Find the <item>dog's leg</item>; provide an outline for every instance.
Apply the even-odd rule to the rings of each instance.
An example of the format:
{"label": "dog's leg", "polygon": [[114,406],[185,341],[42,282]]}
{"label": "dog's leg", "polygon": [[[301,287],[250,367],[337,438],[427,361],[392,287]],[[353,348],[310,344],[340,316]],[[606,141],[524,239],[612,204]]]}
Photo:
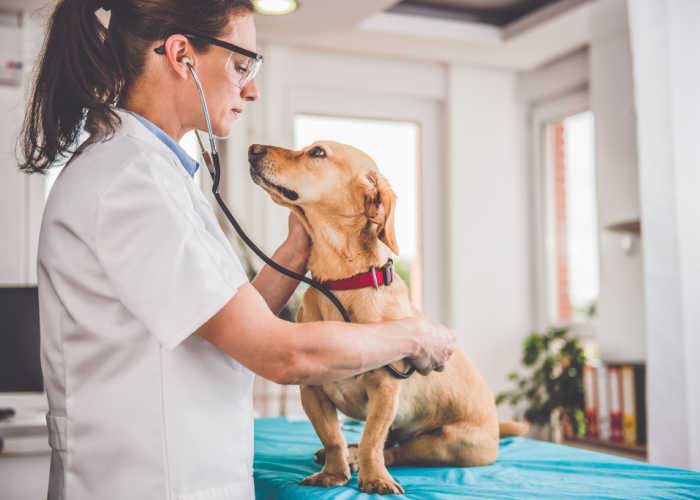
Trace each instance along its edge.
{"label": "dog's leg", "polygon": [[329,486],[344,485],[350,480],[350,469],[347,459],[347,445],[340,429],[335,406],[319,386],[301,386],[301,398],[304,410],[309,417],[317,434],[324,445],[326,459],[322,471],[307,477],[300,484],[305,485],[329,487]]}
{"label": "dog's leg", "polygon": [[405,491],[392,477],[387,470],[384,461],[384,445],[387,439],[389,429],[397,413],[400,388],[399,382],[388,377],[382,373],[376,377],[369,376],[366,385],[368,397],[367,420],[359,445],[359,475],[358,482],[360,490],[369,493],[392,494],[401,494]]}
{"label": "dog's leg", "polygon": [[[354,474],[359,471],[359,443],[352,443],[347,445],[348,451],[348,462],[351,470]],[[395,431],[390,431],[384,445],[385,449],[395,446],[398,442]],[[325,448],[321,448],[314,453],[316,463],[323,465],[325,464]]]}
{"label": "dog's leg", "polygon": [[493,463],[496,459],[498,451],[498,433],[490,432],[486,429],[475,427],[470,427],[463,424],[453,424],[444,426],[431,432],[403,442],[397,447],[389,448],[384,451],[384,459],[388,466],[402,466],[406,465],[423,466],[454,466],[461,467],[485,465]]}

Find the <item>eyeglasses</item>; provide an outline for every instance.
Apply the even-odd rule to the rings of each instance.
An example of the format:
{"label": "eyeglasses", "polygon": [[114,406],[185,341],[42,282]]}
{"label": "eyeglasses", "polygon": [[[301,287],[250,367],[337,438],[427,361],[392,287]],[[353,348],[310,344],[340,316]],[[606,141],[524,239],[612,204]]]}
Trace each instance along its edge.
{"label": "eyeglasses", "polygon": [[[263,63],[263,57],[262,55],[230,43],[214,38],[202,35],[191,33],[183,33],[182,35],[189,39],[202,41],[225,49],[241,56],[245,57],[246,63],[237,62],[232,54],[228,59],[226,64],[226,68],[232,76],[236,86],[242,89],[251,81],[255,78]],[[165,55],[165,42],[161,45],[153,50],[160,55]],[[166,36],[166,39],[174,33]]]}

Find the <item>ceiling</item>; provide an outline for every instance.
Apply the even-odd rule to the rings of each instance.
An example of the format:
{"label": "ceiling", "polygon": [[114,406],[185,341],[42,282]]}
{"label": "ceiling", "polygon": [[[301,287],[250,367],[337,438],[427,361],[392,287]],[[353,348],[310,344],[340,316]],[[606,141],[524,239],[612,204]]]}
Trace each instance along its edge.
{"label": "ceiling", "polygon": [[[532,69],[583,47],[590,41],[590,7],[598,0],[352,0],[303,0],[298,11],[286,16],[256,16],[259,44],[338,51],[384,57],[450,63],[462,63],[520,70]],[[453,9],[450,16],[415,11],[411,12],[403,10],[409,3],[414,6],[419,3],[441,8]]]}
{"label": "ceiling", "polygon": [[542,8],[557,2],[559,0],[404,0],[389,9],[390,12],[419,15],[487,24],[502,27],[520,19]]}

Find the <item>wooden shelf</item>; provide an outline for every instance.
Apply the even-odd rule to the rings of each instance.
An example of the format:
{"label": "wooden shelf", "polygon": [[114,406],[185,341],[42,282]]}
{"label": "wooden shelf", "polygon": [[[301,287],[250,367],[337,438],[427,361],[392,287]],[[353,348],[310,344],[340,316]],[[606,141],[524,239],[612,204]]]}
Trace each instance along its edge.
{"label": "wooden shelf", "polygon": [[605,226],[605,229],[614,232],[626,233],[630,234],[639,235],[641,234],[641,224],[640,219],[631,219],[633,220],[624,221],[617,223],[609,224]]}
{"label": "wooden shelf", "polygon": [[624,452],[642,457],[646,457],[647,453],[647,449],[646,445],[637,445],[629,444],[619,441],[603,440],[598,438],[588,437],[579,438],[578,436],[573,438],[567,438],[564,442],[577,443]]}

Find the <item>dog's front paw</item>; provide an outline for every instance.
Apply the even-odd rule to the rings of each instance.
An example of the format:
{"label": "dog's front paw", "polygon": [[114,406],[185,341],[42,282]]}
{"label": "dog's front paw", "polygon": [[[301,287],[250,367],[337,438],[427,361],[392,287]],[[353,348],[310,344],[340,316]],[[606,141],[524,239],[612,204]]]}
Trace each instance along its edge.
{"label": "dog's front paw", "polygon": [[404,490],[388,473],[384,473],[364,476],[360,471],[360,476],[358,481],[359,489],[364,492],[371,494],[373,493],[384,494],[403,494]]}
{"label": "dog's front paw", "polygon": [[350,476],[349,472],[347,473],[333,473],[322,471],[321,472],[313,474],[307,477],[299,483],[300,485],[309,486],[329,487],[334,486],[342,486],[348,483]]}

